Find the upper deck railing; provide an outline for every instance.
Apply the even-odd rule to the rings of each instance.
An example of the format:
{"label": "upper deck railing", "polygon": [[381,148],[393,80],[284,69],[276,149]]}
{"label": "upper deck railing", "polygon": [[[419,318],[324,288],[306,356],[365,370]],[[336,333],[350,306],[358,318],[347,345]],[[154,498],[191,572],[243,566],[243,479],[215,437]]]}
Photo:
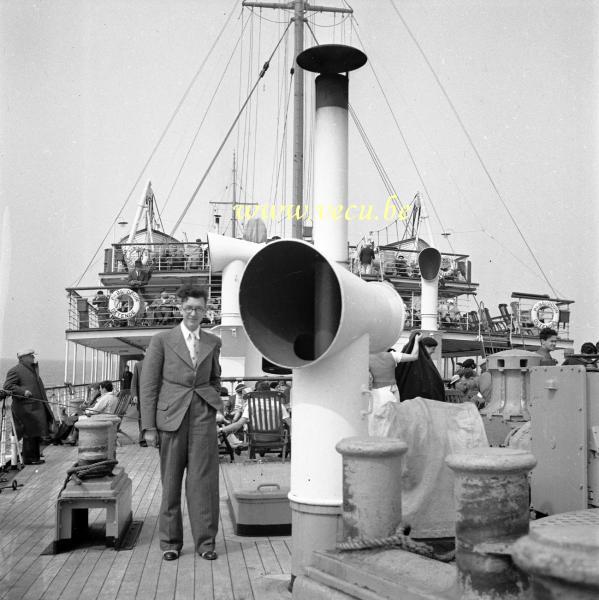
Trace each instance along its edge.
{"label": "upper deck railing", "polygon": [[104,273],[124,273],[133,268],[136,260],[141,260],[143,267],[158,271],[196,271],[209,269],[209,261],[208,244],[199,242],[187,242],[183,243],[156,243],[150,244],[130,243],[123,243],[113,244],[111,248],[105,249]]}
{"label": "upper deck railing", "polygon": [[[411,279],[420,280],[420,271],[418,263],[419,251],[414,250],[400,249],[390,246],[380,246],[373,262],[373,274],[386,278]],[[441,266],[439,278],[441,282],[451,282],[471,284],[471,266],[468,255],[447,253],[441,253]],[[349,246],[350,268],[355,275],[360,273],[360,262],[356,246]]]}
{"label": "upper deck railing", "polygon": [[[74,331],[92,329],[101,329],[131,327],[172,327],[182,320],[174,293],[178,283],[171,289],[167,290],[162,286],[148,284],[136,290],[131,289],[125,282],[122,286],[115,290],[85,287],[67,289],[68,299],[68,330]],[[202,324],[207,326],[220,324],[220,297],[209,300]]]}

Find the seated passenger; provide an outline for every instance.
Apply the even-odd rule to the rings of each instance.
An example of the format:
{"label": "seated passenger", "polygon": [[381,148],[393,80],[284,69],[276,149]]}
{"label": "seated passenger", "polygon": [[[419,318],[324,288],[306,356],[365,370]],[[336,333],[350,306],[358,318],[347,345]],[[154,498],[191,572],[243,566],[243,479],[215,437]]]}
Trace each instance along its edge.
{"label": "seated passenger", "polygon": [[101,395],[93,407],[94,408],[89,408],[85,411],[88,416],[104,413],[109,414],[114,414],[118,404],[118,397],[113,392],[113,386],[111,381],[106,380],[99,383]]}

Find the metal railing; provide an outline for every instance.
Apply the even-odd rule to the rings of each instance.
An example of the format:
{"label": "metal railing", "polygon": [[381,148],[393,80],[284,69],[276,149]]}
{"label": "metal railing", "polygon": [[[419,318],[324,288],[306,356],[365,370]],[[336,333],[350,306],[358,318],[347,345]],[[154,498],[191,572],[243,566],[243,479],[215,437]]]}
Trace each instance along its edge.
{"label": "metal railing", "polygon": [[[418,251],[384,247],[379,247],[373,263],[371,274],[382,277],[393,278],[420,279],[420,271],[418,263]],[[454,254],[441,254],[441,260],[440,281],[466,283],[471,283],[467,266],[468,255]],[[349,255],[350,270],[355,274],[361,274],[361,267],[356,246],[349,246]]]}
{"label": "metal railing", "polygon": [[144,269],[151,269],[155,271],[197,271],[209,269],[208,243],[188,242],[184,243],[155,243],[151,244],[127,243],[113,244],[110,249],[105,250],[105,273],[124,273],[133,268],[136,260],[140,260]]}
{"label": "metal railing", "polygon": [[[175,289],[167,290],[161,286],[152,286],[148,285],[136,292],[122,294],[121,289],[113,291],[107,289],[89,288],[72,288],[67,291],[68,308],[67,317],[68,329],[72,331],[95,329],[130,327],[172,327],[182,320],[174,293]],[[202,325],[209,326],[221,324],[221,310],[220,297],[209,301]]]}

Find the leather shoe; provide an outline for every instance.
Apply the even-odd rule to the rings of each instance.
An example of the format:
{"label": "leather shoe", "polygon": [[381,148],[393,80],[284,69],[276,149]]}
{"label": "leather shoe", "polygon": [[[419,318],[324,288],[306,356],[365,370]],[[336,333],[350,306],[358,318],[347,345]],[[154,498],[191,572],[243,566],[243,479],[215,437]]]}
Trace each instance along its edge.
{"label": "leather shoe", "polygon": [[176,550],[165,550],[167,551],[163,551],[163,560],[170,561],[177,560],[179,556],[179,552]]}
{"label": "leather shoe", "polygon": [[45,460],[41,459],[40,460],[30,461],[25,461],[24,464],[27,465],[38,465],[45,464]]}
{"label": "leather shoe", "polygon": [[147,442],[144,440],[143,440],[139,442],[139,446],[142,447],[147,447]]}
{"label": "leather shoe", "polygon": [[201,553],[200,554],[201,557],[206,560],[215,560],[219,557],[218,556],[216,552],[212,550],[208,550],[210,551],[205,551]]}

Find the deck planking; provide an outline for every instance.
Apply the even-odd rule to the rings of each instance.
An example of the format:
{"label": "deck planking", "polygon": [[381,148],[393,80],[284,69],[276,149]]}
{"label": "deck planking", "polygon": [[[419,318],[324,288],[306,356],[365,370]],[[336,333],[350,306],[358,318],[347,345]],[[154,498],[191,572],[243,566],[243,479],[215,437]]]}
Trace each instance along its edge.
{"label": "deck planking", "polygon": [[[144,522],[134,549],[118,551],[100,545],[76,549],[56,555],[39,555],[54,540],[56,499],[66,475],[66,469],[76,461],[77,449],[69,446],[52,446],[44,449],[46,464],[34,467],[28,466],[16,476],[24,486],[15,492],[8,490],[0,495],[0,600],[74,600],[80,598],[102,600],[139,599],[224,600],[282,600],[292,598],[287,589],[290,573],[290,537],[244,537],[235,535],[227,504],[227,492],[221,476],[220,497],[221,518],[216,544],[219,560],[207,562],[193,552],[187,509],[184,501],[184,549],[178,561],[163,562],[158,541],[158,515],[160,504],[160,477],[157,451],[132,444],[123,437],[116,456],[132,481],[132,502],[133,520]],[[94,509],[90,514],[90,524],[103,524],[104,511]],[[124,430],[136,439],[137,421],[132,419],[124,422]]]}

